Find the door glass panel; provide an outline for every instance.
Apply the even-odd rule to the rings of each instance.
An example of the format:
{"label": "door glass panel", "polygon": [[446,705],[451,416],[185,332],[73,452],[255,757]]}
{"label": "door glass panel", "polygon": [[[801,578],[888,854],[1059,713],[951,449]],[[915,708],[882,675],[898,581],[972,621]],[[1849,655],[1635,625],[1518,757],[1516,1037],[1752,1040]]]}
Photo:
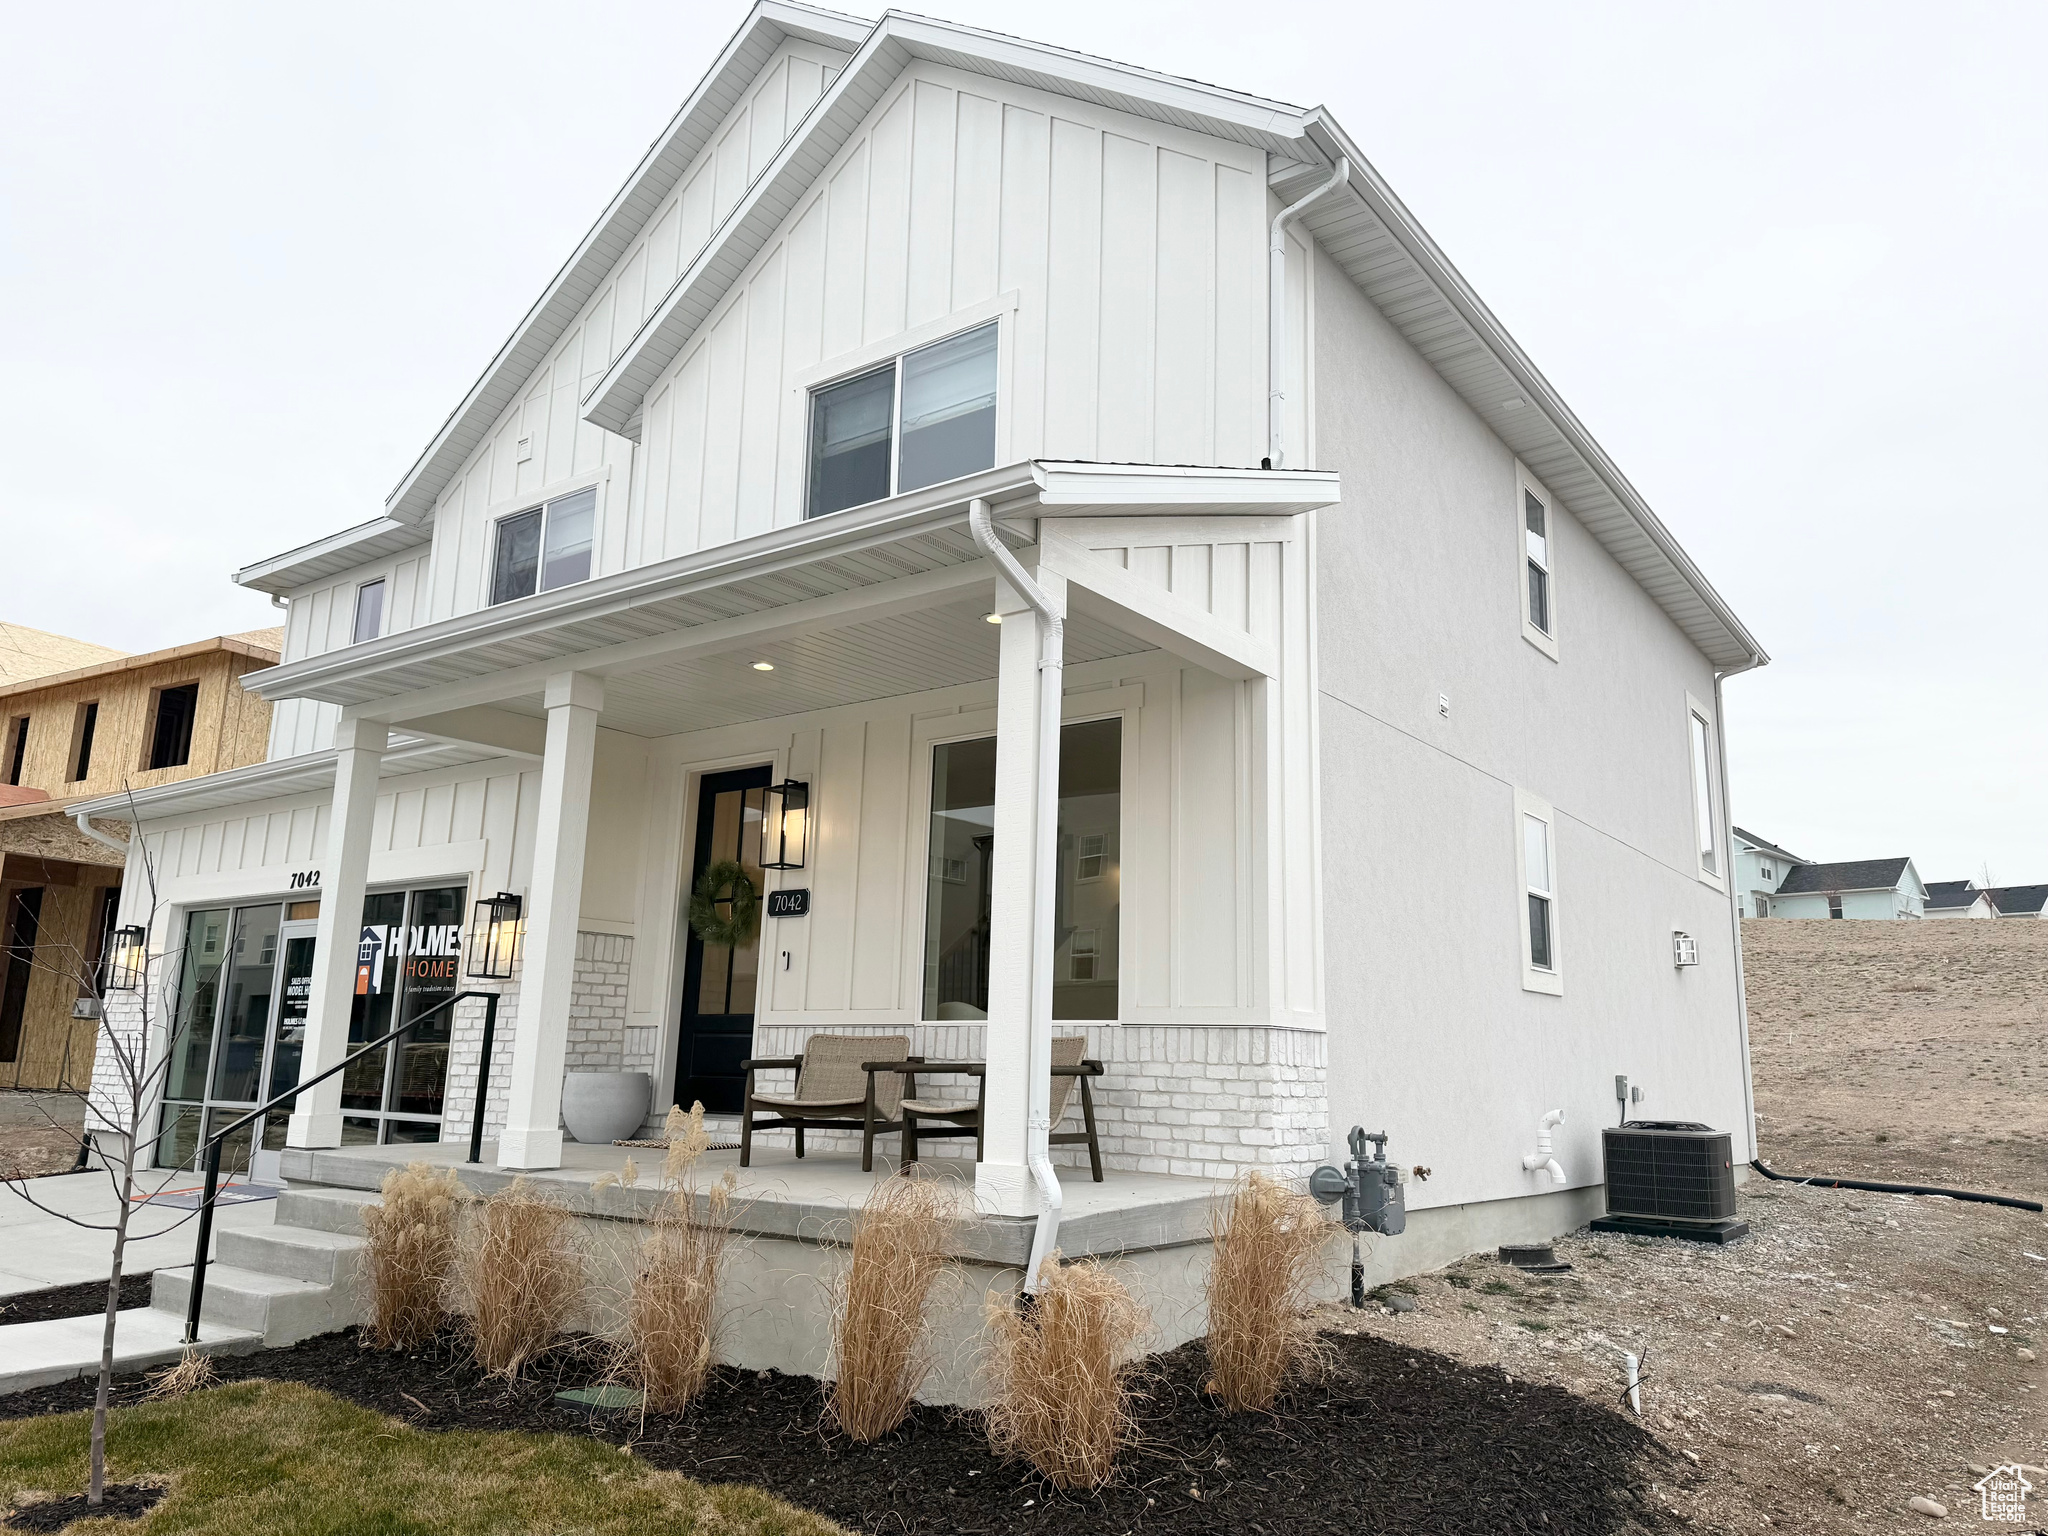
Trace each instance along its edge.
{"label": "door glass panel", "polygon": [[[399,933],[405,917],[405,895],[401,893],[377,893],[366,898],[358,940],[355,992],[352,1008],[349,1041],[350,1050],[390,1032],[400,984]],[[383,1107],[388,1051],[378,1051],[354,1063],[343,1073],[342,1108],[375,1111]]]}
{"label": "door glass panel", "polygon": [[[758,896],[765,888],[765,872],[760,868],[764,794],[760,788],[721,791],[715,796],[710,841],[710,862],[737,859]],[[759,955],[759,927],[752,938],[739,948],[704,943],[696,1012],[714,1015],[751,1014],[755,1008]],[[730,914],[730,903],[722,900],[717,906],[721,917]]]}
{"label": "door glass panel", "polygon": [[157,1144],[155,1162],[159,1168],[191,1167],[196,1155],[201,1109],[195,1104],[168,1104],[164,1107],[161,1136]]}
{"label": "door glass panel", "polygon": [[[254,1123],[237,1129],[223,1142],[220,1166],[223,1184],[235,1176],[245,1174],[249,1169]],[[208,1109],[205,1135],[209,1138],[220,1133],[248,1112],[244,1109],[228,1107]]]}
{"label": "door glass panel", "polygon": [[254,1104],[261,1074],[277,970],[281,907],[240,908],[236,913],[229,961],[224,977],[225,998],[213,1071],[213,1099]]}
{"label": "door glass panel", "polygon": [[370,1145],[377,1143],[380,1122],[376,1118],[347,1116],[343,1118],[341,1141],[343,1146]]}
{"label": "door glass panel", "polygon": [[230,912],[226,908],[194,911],[188,915],[180,962],[179,1005],[166,1088],[168,1098],[196,1100],[203,1099],[218,1004],[220,971],[226,958]]}
{"label": "door glass panel", "polygon": [[283,943],[284,964],[280,980],[277,1037],[273,1052],[268,1098],[290,1089],[297,1082],[310,1001],[311,975],[315,941],[311,933],[286,936]]}
{"label": "door glass panel", "polygon": [[[401,961],[404,1011],[397,1022],[414,1019],[441,1005],[460,990],[460,969],[465,886],[453,886],[412,892],[409,919],[404,930]],[[403,1114],[436,1115],[442,1114],[453,1009],[444,1009],[393,1048],[400,1053],[393,1073],[390,1110]],[[422,1139],[395,1135],[393,1139]]]}
{"label": "door glass panel", "polygon": [[389,1143],[435,1143],[440,1140],[441,1128],[439,1122],[392,1119],[386,1122]]}

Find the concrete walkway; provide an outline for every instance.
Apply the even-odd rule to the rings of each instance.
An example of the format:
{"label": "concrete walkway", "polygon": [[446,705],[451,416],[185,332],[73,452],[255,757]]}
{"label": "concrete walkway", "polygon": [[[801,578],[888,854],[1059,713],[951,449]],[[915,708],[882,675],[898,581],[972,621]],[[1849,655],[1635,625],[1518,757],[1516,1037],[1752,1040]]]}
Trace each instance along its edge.
{"label": "concrete walkway", "polygon": [[[0,1367],[0,1396],[99,1373],[105,1318],[101,1315],[11,1325],[0,1329],[0,1352],[6,1363]],[[117,1314],[114,1368],[116,1376],[177,1363],[184,1355],[182,1317],[156,1308],[134,1308]],[[251,1353],[262,1345],[258,1333],[203,1322],[200,1332],[200,1353]]]}
{"label": "concrete walkway", "polygon": [[[97,1169],[75,1174],[54,1175],[0,1187],[0,1296],[107,1278],[111,1275],[112,1233],[82,1228],[29,1204],[15,1191],[24,1190],[54,1211],[100,1223],[112,1223],[119,1204],[110,1175]],[[191,1263],[196,1233],[194,1212],[152,1205],[138,1208],[132,1220],[123,1272],[135,1274]],[[270,1226],[274,1218],[275,1201],[217,1207],[213,1224],[217,1243],[221,1231]],[[201,1188],[200,1175],[154,1169],[138,1178],[138,1193]]]}

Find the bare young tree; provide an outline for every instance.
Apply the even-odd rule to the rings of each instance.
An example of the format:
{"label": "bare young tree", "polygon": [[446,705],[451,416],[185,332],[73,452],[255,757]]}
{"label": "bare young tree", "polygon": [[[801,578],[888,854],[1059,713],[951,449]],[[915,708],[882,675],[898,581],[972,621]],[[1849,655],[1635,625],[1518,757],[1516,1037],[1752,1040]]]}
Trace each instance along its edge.
{"label": "bare young tree", "polygon": [[[53,1207],[35,1194],[32,1179],[24,1175],[0,1178],[15,1194],[37,1209],[82,1228],[112,1233],[112,1253],[92,1428],[88,1505],[97,1507],[104,1499],[106,1425],[114,1363],[116,1326],[127,1247],[143,1171],[152,1166],[162,1131],[148,1126],[176,1057],[176,1043],[191,1021],[180,1017],[179,989],[185,948],[181,942],[150,949],[161,908],[154,860],[130,798],[132,830],[125,883],[142,876],[147,900],[139,916],[144,939],[140,949],[118,954],[107,951],[88,957],[71,946],[31,963],[64,976],[96,1003],[100,1020],[94,1082],[86,1098],[85,1129],[78,1134],[81,1153],[89,1137],[117,1199],[112,1222],[93,1221]],[[171,1231],[198,1214],[195,1209],[161,1229]],[[52,1126],[65,1136],[73,1134],[51,1117]]]}

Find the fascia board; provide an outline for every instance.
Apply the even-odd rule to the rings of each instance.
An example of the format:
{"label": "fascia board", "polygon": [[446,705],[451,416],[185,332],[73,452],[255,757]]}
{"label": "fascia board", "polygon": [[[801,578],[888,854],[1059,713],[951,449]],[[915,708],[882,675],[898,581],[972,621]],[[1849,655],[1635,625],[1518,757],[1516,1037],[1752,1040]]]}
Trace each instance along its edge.
{"label": "fascia board", "polygon": [[701,81],[633,169],[614,198],[385,501],[388,518],[414,525],[429,517],[442,490],[581,310],[752,78],[787,35],[851,51],[873,28],[865,21],[806,6],[760,0]]}
{"label": "fascia board", "polygon": [[1310,112],[1305,134],[1329,162],[1342,154],[1352,165],[1346,194],[1363,202],[1399,245],[1411,263],[1484,345],[1569,448],[1613,497],[1662,560],[1669,565],[1713,617],[1728,642],[1708,655],[1717,665],[1751,667],[1767,664],[1770,658],[1628,480],[1340,126],[1323,108]]}
{"label": "fascia board", "polygon": [[1033,472],[1038,485],[1038,516],[1144,515],[1198,515],[1206,511],[1224,515],[1292,515],[1336,505],[1341,501],[1341,480],[1336,472],[1103,464],[1068,461],[1036,461]]}
{"label": "fascia board", "polygon": [[585,421],[627,436],[644,399],[904,69],[919,58],[1281,153],[1301,153],[1307,118],[1301,109],[993,34],[891,12],[884,17],[838,77],[668,290],[581,404]]}
{"label": "fascia board", "polygon": [[241,568],[229,577],[237,585],[274,595],[282,595],[326,575],[407,548],[423,546],[430,541],[430,534],[422,528],[381,517]]}

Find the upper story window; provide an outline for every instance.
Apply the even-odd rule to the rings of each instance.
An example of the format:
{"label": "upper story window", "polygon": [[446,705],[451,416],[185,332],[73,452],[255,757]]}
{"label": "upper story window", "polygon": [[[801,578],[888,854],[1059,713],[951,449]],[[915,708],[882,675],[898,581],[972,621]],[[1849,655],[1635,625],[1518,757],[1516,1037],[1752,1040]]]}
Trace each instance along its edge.
{"label": "upper story window", "polygon": [[357,590],[352,639],[354,643],[360,643],[377,638],[383,631],[383,618],[387,585],[383,578],[361,584]]}
{"label": "upper story window", "polygon": [[9,726],[6,748],[7,785],[18,786],[22,783],[30,720],[26,715],[13,718]]}
{"label": "upper story window", "polygon": [[75,719],[69,779],[73,782],[83,781],[89,776],[92,758],[99,706],[97,700],[79,705]]}
{"label": "upper story window", "polygon": [[199,688],[197,682],[156,690],[154,717],[146,766],[151,770],[186,765],[189,761]]}
{"label": "upper story window", "polygon": [[596,487],[587,487],[537,507],[502,518],[497,522],[490,597],[494,605],[586,580],[592,571]]}
{"label": "upper story window", "polygon": [[1717,831],[1715,754],[1712,728],[1706,707],[1688,695],[1688,738],[1695,849],[1698,873],[1707,881],[1719,885],[1721,878],[1721,848]]}
{"label": "upper story window", "polygon": [[1523,521],[1526,582],[1524,619],[1527,626],[1546,638],[1553,637],[1549,513],[1546,501],[1524,487]]}
{"label": "upper story window", "polygon": [[810,473],[806,517],[814,517],[885,498],[992,467],[995,459],[998,323],[992,322],[906,353],[878,367],[813,391],[811,403]]}

